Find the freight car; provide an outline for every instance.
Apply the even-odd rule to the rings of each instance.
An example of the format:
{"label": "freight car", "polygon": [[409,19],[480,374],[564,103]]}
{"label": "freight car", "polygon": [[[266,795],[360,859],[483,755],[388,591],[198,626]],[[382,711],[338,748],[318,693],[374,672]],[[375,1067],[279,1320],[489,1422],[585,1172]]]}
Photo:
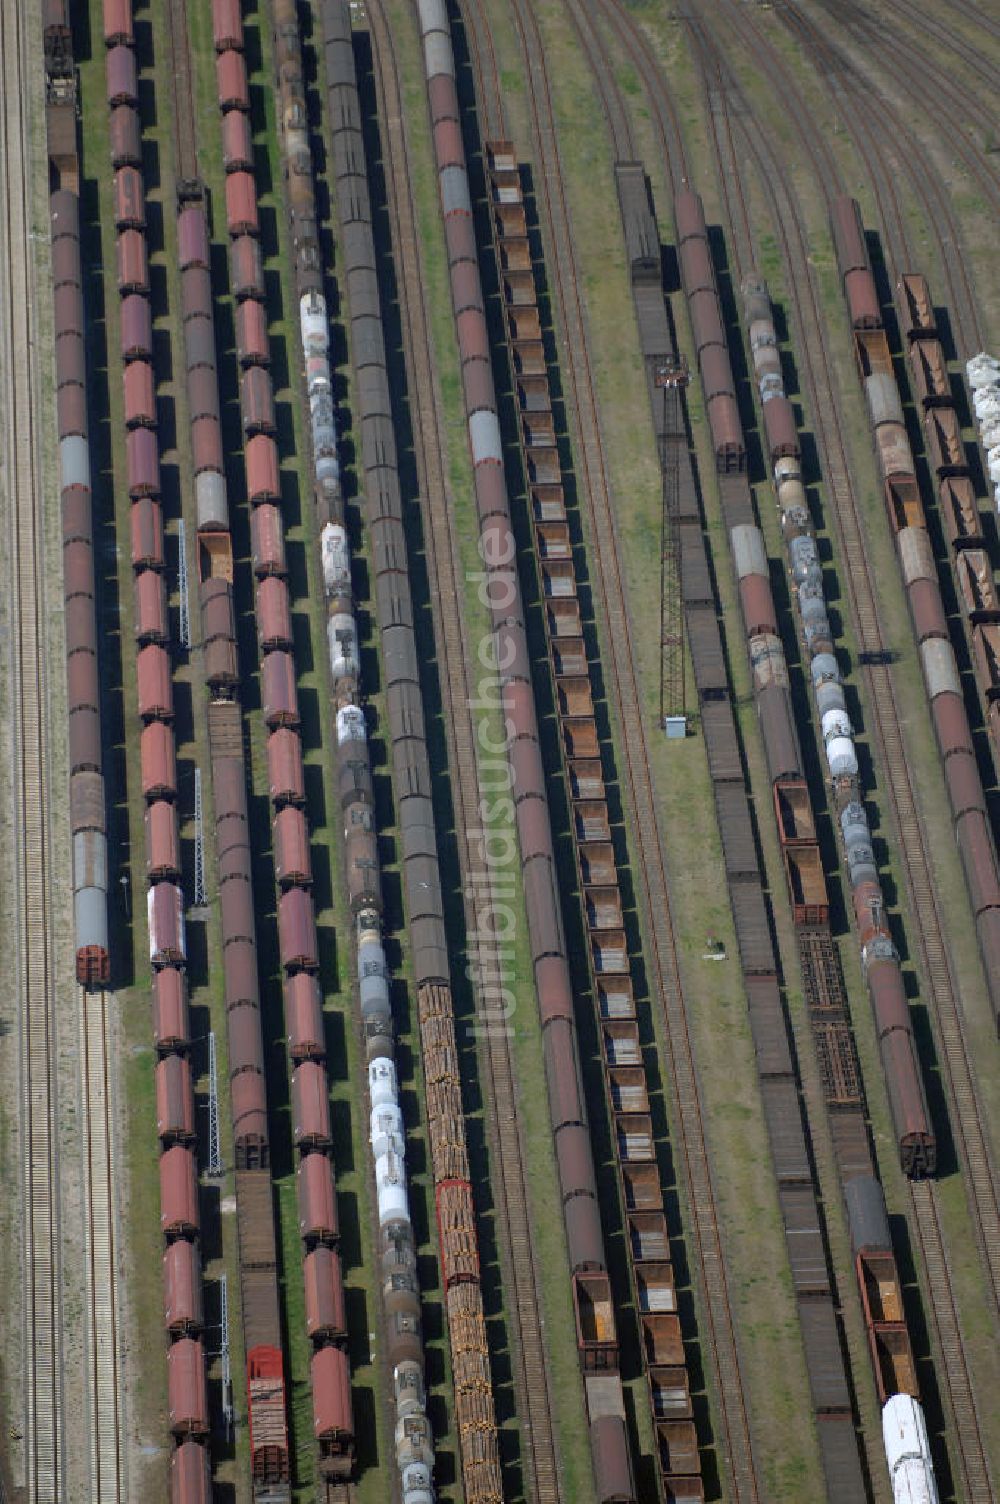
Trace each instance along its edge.
{"label": "freight car", "polygon": [[[237,342],[248,498],[250,502],[257,628],[261,660],[261,694],[267,728],[278,899],[278,936],[287,994],[301,1001],[291,1023],[293,1134],[311,1199],[323,1191],[328,1199],[327,1222],[336,1226],[327,1081],[317,974],[319,965],[304,791],[294,646],[281,514],[281,485],[259,229],[259,219],[240,8],[230,0],[213,0],[213,22],[225,180],[226,222],[230,248],[230,282],[237,301]],[[314,1279],[307,1287],[312,1323],[310,1337],[322,1362],[313,1364],[313,1412],[322,1475],[329,1479],[349,1479],[354,1469],[354,1435],[344,1331],[316,1314],[336,1306],[336,1292],[329,1287],[331,1264],[320,1262],[329,1277],[323,1292]],[[266,1256],[267,1283],[253,1295],[258,1313],[265,1295],[275,1308],[259,1341],[248,1340],[248,1391],[251,1397],[251,1446],[255,1484],[263,1498],[273,1476],[287,1498],[288,1460],[274,1274],[273,1224],[268,1203],[266,1219],[273,1240]],[[287,7],[274,6],[276,57],[282,91],[286,93],[294,77],[288,66]],[[249,847],[230,904],[235,923],[241,910],[252,925],[249,895]],[[281,1445],[274,1455],[270,1439],[280,1418]],[[337,1416],[336,1437],[330,1435],[333,1412]],[[310,1203],[306,1216],[320,1215]]]}
{"label": "freight car", "polygon": [[[429,1083],[428,1114],[431,1160],[439,1207],[448,1202],[447,1231],[440,1234],[465,1496],[471,1504],[496,1504],[502,1497],[497,1430],[480,1281],[478,1248],[460,1083],[455,1068],[456,1040],[424,718],[407,569],[407,554],[383,334],[349,7],[343,0],[323,0],[321,15],[340,222],[351,224],[341,248],[358,381],[362,455],[375,578],[375,599],[389,689],[386,708],[394,782],[403,839],[403,861],[425,1077]],[[301,327],[307,380],[320,381],[312,437],[317,476],[317,514],[322,532],[321,564],[330,615],[351,611],[351,564],[337,484],[335,430],[322,386],[322,364],[328,361],[325,301],[310,258],[298,261]],[[373,1118],[393,1103],[393,1037],[388,974],[377,911],[358,912],[356,933],[359,994],[368,1057]],[[346,675],[336,683],[336,727],[340,792],[345,815],[373,803],[365,717],[357,685]],[[419,1363],[404,1354],[406,1312],[395,1311],[392,1336],[400,1361],[396,1377],[397,1415],[422,1413],[426,1401]],[[416,1270],[408,1239],[385,1235],[382,1252],[384,1276],[400,1286],[403,1299]],[[387,1178],[381,1198],[386,1207],[395,1190]],[[308,203],[300,196],[297,207],[308,223]],[[397,1454],[397,1466],[407,1465],[408,1454]]]}
{"label": "freight car", "polygon": [[[992,1009],[1000,1031],[1000,873],[955,656],[950,640],[913,457],[901,423],[902,409],[887,337],[876,302],[874,318],[860,317],[875,292],[856,201],[838,197],[832,208],[835,243],[852,325],[859,370],[865,390],[889,514],[943,768],[957,844],[960,852]],[[932,404],[925,413],[928,459],[939,484],[952,488],[968,478],[957,420],[952,406]],[[848,289],[847,276],[858,278],[861,294]]]}

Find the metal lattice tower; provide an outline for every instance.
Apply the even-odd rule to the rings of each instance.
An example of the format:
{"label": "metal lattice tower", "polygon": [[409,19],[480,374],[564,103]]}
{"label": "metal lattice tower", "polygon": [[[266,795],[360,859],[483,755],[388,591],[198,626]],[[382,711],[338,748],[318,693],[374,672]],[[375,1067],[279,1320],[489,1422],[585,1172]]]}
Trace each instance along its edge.
{"label": "metal lattice tower", "polygon": [[227,1274],[223,1273],[220,1277],[220,1355],[222,1363],[222,1399],[224,1420],[228,1434],[232,1433],[234,1419],[230,1362],[228,1298]]}
{"label": "metal lattice tower", "polygon": [[200,767],[196,766],[194,774],[194,810],[195,832],[194,871],[194,886],[193,903],[196,908],[206,906],[206,901],[203,812]]}
{"label": "metal lattice tower", "polygon": [[680,450],[686,440],[680,394],[688,381],[688,369],[683,359],[669,358],[655,370],[655,384],[663,392],[663,421],[660,444],[662,487],[661,546],[660,697],[660,728],[683,735],[686,722],[686,698],[681,556],[679,518]]}
{"label": "metal lattice tower", "polygon": [[209,1176],[222,1176],[224,1168],[222,1164],[217,1072],[216,1046],[214,1031],[208,1034],[209,1052],[209,1151],[206,1172]]}
{"label": "metal lattice tower", "polygon": [[180,642],[185,649],[189,649],[191,645],[188,569],[187,564],[185,522],[181,517],[178,521],[178,555],[180,604],[179,621]]}

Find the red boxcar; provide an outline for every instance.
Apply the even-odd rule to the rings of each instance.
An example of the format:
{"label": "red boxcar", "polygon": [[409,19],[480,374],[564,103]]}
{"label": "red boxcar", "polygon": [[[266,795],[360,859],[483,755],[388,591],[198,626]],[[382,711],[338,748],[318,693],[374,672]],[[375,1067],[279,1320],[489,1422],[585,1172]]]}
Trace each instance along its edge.
{"label": "red boxcar", "polygon": [[273,842],[276,877],[282,887],[294,884],[305,886],[312,882],[308,825],[302,810],[294,805],[286,805],[276,813],[273,825]]}
{"label": "red boxcar", "polygon": [[202,1279],[200,1260],[196,1246],[185,1239],[179,1239],[168,1246],[163,1259],[165,1325],[173,1335],[188,1335],[201,1329],[204,1323]]}
{"label": "red boxcar", "polygon": [[297,1185],[300,1235],[308,1245],[324,1244],[332,1246],[339,1241],[339,1226],[331,1162],[324,1153],[308,1153],[301,1159],[297,1172]]}
{"label": "red boxcar", "polygon": [[305,890],[300,888],[292,888],[280,895],[278,902],[278,919],[279,941],[282,965],[287,969],[318,970],[318,958],[314,908],[311,895]]}
{"label": "red boxcar", "polygon": [[270,795],[275,803],[304,803],[304,781],[301,740],[295,732],[286,728],[278,728],[268,737],[267,751]]}
{"label": "red boxcar", "polygon": [[308,1335],[314,1339],[338,1340],[346,1335],[343,1281],[340,1259],[337,1252],[325,1246],[319,1246],[306,1255],[304,1265],[306,1318]]}
{"label": "red boxcar", "polygon": [[201,1339],[185,1337],[174,1343],[168,1350],[168,1400],[171,1430],[177,1436],[207,1436],[209,1428],[205,1356]]}
{"label": "red boxcar", "polygon": [[180,850],[175,806],[166,799],[156,799],[146,807],[145,820],[147,874],[151,880],[176,880],[180,875]]}
{"label": "red boxcar", "polygon": [[183,973],[174,967],[164,967],[153,974],[153,1024],[155,1044],[158,1050],[175,1050],[187,1046],[190,1042],[187,997]]}
{"label": "red boxcar", "polygon": [[351,1403],[349,1366],[346,1354],[339,1348],[328,1346],[316,1351],[311,1361],[311,1374],[315,1435],[320,1444],[321,1466],[324,1471],[337,1475],[349,1472],[354,1451],[354,1427]]}
{"label": "red boxcar", "polygon": [[197,1186],[197,1168],[193,1151],[181,1144],[165,1150],[159,1161],[160,1183],[161,1229],[166,1236],[196,1237],[200,1228]]}

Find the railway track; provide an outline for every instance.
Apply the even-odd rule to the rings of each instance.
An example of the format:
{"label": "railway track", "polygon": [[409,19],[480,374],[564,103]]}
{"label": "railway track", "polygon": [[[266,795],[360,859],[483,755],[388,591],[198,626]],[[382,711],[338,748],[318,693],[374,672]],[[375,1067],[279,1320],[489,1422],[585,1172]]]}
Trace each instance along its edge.
{"label": "railway track", "polygon": [[[547,215],[553,242],[552,287],[564,334],[562,367],[568,402],[577,417],[578,474],[587,503],[594,545],[591,556],[611,650],[609,684],[622,732],[623,770],[638,862],[638,890],[643,894],[653,987],[662,1000],[668,1045],[668,1061],[677,1121],[676,1143],[688,1191],[692,1238],[704,1292],[702,1327],[716,1388],[724,1454],[731,1474],[733,1498],[750,1501],[762,1496],[754,1457],[707,1148],[706,1133],[671,918],[668,881],[636,671],[633,638],[618,547],[608,469],[598,418],[596,391],[563,178],[545,51],[533,8],[522,0],[514,0],[513,11],[527,74],[537,161],[536,198]],[[484,0],[469,0],[464,9],[473,21],[473,38],[489,29]],[[497,68],[491,47],[489,61],[480,53],[479,73]],[[489,86],[500,96],[499,79]]]}
{"label": "railway track", "polygon": [[[967,358],[983,348],[987,337],[969,273],[960,251],[961,234],[948,189],[941,183],[932,159],[921,142],[895,111],[889,110],[884,100],[874,101],[866,80],[857,72],[842,52],[832,46],[800,7],[788,0],[780,12],[783,22],[826,77],[831,92],[840,105],[842,117],[874,185],[883,220],[894,281],[905,271],[913,271],[923,258],[913,254],[896,184],[901,170],[885,147],[887,114],[891,121],[894,140],[906,142],[904,163],[916,164],[916,172],[904,168],[922,208],[923,218],[937,240],[960,355]],[[986,173],[961,132],[957,131],[948,139],[996,213],[1000,215],[1000,186],[993,174]],[[905,51],[880,32],[879,42],[894,60],[896,77],[906,82],[911,93],[918,88]],[[849,14],[839,5],[832,6],[844,25]]]}
{"label": "railway track", "polygon": [[116,998],[104,990],[90,991],[78,988],[79,1041],[84,1133],[84,1186],[86,1211],[86,1273],[90,1343],[87,1375],[92,1423],[90,1439],[91,1504],[118,1504],[127,1497],[122,1447],[121,1390],[118,1361],[119,1315],[117,1280],[119,1250],[115,1197],[114,1089],[112,1067],[113,1043],[109,1026]]}
{"label": "railway track", "polygon": [[[824,478],[833,500],[846,586],[857,632],[870,716],[887,782],[914,915],[924,973],[935,999],[943,1068],[950,1087],[952,1130],[973,1184],[970,1208],[996,1299],[1000,1231],[995,1186],[958,1011],[912,778],[903,748],[899,713],[889,670],[881,660],[887,647],[881,628],[871,561],[863,544],[861,516],[848,472],[846,442],[834,395],[836,388],[799,210],[761,132],[748,113],[738,115],[737,132],[744,152],[754,161],[771,204],[789,274],[787,278],[799,334],[800,366],[814,421]],[[992,1497],[982,1438],[961,1335],[951,1278],[941,1236],[936,1185],[911,1183],[911,1203],[943,1362],[938,1371],[946,1380],[968,1497],[985,1503]],[[745,244],[750,225],[745,202],[732,204],[729,185],[736,183],[742,200],[737,163],[718,167],[741,274],[752,264],[752,247]],[[726,94],[737,92],[715,48],[698,24],[690,22],[696,48],[711,59]],[[716,131],[715,146],[720,158],[726,148]],[[766,68],[767,58],[758,54],[757,61]]]}
{"label": "railway track", "polygon": [[[846,441],[835,396],[837,388],[798,208],[762,132],[754,136],[749,127],[750,114],[740,113],[737,126],[747,154],[755,161],[779,222],[800,331],[799,348],[812,382],[810,396],[823,467],[835,504],[834,509],[863,672],[868,687],[868,709],[880,749],[898,835],[898,849],[906,874],[911,914],[920,918],[913,928],[935,1009],[941,1064],[949,1090],[952,1130],[973,1191],[971,1209],[996,1306],[1000,1306],[1000,1206],[954,983],[947,958],[942,918],[931,873],[928,847],[904,746],[891,672],[884,660],[890,645],[882,630],[877,588],[855,489],[850,483]],[[808,119],[786,70],[778,69],[770,50],[734,15],[734,26],[762,69],[772,74],[788,109],[793,113],[817,171]]]}
{"label": "railway track", "polygon": [[[474,728],[470,707],[477,697],[467,657],[462,610],[462,572],[452,514],[447,502],[444,418],[437,401],[426,310],[428,303],[411,184],[410,160],[394,40],[381,0],[367,0],[385,144],[383,153],[409,375],[412,427],[421,483],[426,545],[448,739],[456,826],[461,846],[480,826]],[[503,1030],[483,1030],[481,1054],[489,1075],[487,1102],[492,1142],[492,1187],[501,1230],[500,1245],[506,1250],[504,1285],[513,1296],[514,1324],[511,1358],[523,1441],[522,1458],[527,1496],[538,1504],[556,1504],[564,1497],[558,1466],[550,1387],[540,1315],[541,1304],[531,1232],[529,1192],[521,1138],[510,1036]],[[503,968],[495,946],[489,945],[490,965],[501,975]],[[465,851],[469,871],[476,869],[467,843]]]}
{"label": "railway track", "polygon": [[0,4],[0,53],[3,59],[2,149],[0,179],[5,249],[0,264],[4,431],[0,475],[7,497],[11,575],[9,592],[12,634],[10,708],[13,730],[13,774],[16,796],[13,866],[18,915],[16,948],[20,1076],[21,1208],[24,1345],[24,1446],[27,1499],[33,1504],[62,1499],[67,1478],[63,1368],[55,984],[50,895],[50,792],[47,647],[45,637],[45,551],[40,443],[35,404],[41,385],[35,351],[34,290],[29,149],[27,19],[19,5]]}

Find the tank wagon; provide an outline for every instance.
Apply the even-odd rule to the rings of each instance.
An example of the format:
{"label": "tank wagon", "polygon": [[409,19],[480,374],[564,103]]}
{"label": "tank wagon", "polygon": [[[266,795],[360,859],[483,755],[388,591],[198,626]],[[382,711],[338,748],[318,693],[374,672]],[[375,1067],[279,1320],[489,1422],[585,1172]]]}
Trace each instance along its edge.
{"label": "tank wagon", "polygon": [[[765,1120],[786,1234],[786,1243],[823,1463],[831,1493],[861,1500],[865,1495],[853,1422],[851,1394],[838,1331],[834,1285],[830,1277],[796,1069],[790,1046],[732,703],[694,473],[682,450],[678,506],[683,606],[720,833]],[[783,662],[775,659],[766,671],[754,673],[755,696],[769,769],[784,780],[801,777],[801,757]],[[662,286],[648,283],[641,267],[629,263],[655,431],[663,444],[667,442],[667,417],[656,377],[664,365],[677,362]],[[743,470],[722,471],[720,485],[726,529],[753,527],[754,519],[750,490]],[[646,175],[619,169],[618,184],[623,223],[636,215],[650,222],[649,235],[657,235]],[[768,581],[756,580],[739,591],[749,638],[773,636]],[[715,282],[698,195],[685,189],[685,200],[674,212],[689,245],[703,238],[708,259],[698,280]],[[719,346],[720,357],[728,363],[728,351]]]}
{"label": "tank wagon", "polygon": [[[529,491],[534,549],[546,605],[546,633],[562,732],[584,926],[589,938],[589,970],[603,1052],[605,1105],[612,1132],[625,1230],[625,1247],[636,1311],[661,1488],[667,1499],[700,1500],[704,1491],[663,1197],[651,1124],[649,1085],[644,1065],[603,772],[575,569],[569,539],[569,523],[557,454],[549,379],[540,348],[541,327],[519,166],[511,142],[485,143],[494,248],[501,274],[507,348],[518,396],[522,451]],[[591,1271],[577,1273],[580,1359],[586,1385],[592,1374],[602,1386],[617,1371],[618,1355],[607,1339],[610,1292],[605,1274]],[[659,288],[659,243],[655,225],[632,215],[635,259],[643,278],[653,272]]]}
{"label": "tank wagon", "polygon": [[[868,1132],[860,1063],[850,1026],[846,992],[825,909],[825,890],[814,815],[805,782],[774,781],[778,827],[839,1176],[850,1228],[857,1276],[880,1404],[897,1394],[919,1400],[915,1360],[904,1313],[901,1281],[893,1250],[886,1207]],[[858,771],[840,765],[848,750],[834,746],[847,729],[841,718],[846,713],[829,621],[811,602],[824,603],[822,572],[797,456],[772,457],[772,473],[786,547],[804,660],[808,665],[841,839],[842,857],[857,916],[859,888],[878,881]],[[936,1145],[926,1106],[919,1061],[908,1018],[896,952],[887,952],[884,967],[871,965],[877,940],[888,941],[887,930],[868,940],[859,919],[863,969],[871,996],[902,1168],[913,1179],[935,1170]],[[781,381],[771,301],[765,281],[753,272],[742,283],[743,312],[758,387],[774,370]],[[763,536],[735,536],[734,555],[746,564],[754,552],[766,573]],[[822,889],[822,913],[816,902]]]}
{"label": "tank wagon", "polygon": [[67,0],[47,0],[43,16],[46,78],[46,127],[51,181],[50,210],[61,502],[69,753],[69,805],[73,848],[74,948],[77,981],[88,988],[105,985],[110,977],[107,899],[108,863],[100,704],[100,682],[94,559],[93,502],[87,417],[86,335],[80,232],[76,83]]}
{"label": "tank wagon", "polygon": [[[943,768],[957,843],[961,857],[992,1009],[1000,1030],[1000,875],[956,660],[951,644],[914,461],[903,420],[902,406],[867,254],[860,211],[854,199],[837,198],[832,207],[834,238],[854,339],[859,372],[865,393],[888,516],[894,537]],[[954,407],[935,403],[926,408],[924,418],[928,463],[939,484],[951,487],[969,477]]]}
{"label": "tank wagon", "polygon": [[[561,916],[552,838],[517,570],[503,567],[515,554],[469,186],[462,141],[450,27],[445,0],[420,0],[419,17],[454,311],[457,328],[480,539],[491,606],[494,661],[511,739],[507,753],[517,797],[515,812],[533,965],[543,1034],[551,1125],[556,1147],[564,1225],[572,1273],[607,1276],[607,1266],[581,1076],[569,967]],[[634,1493],[620,1379],[617,1375],[617,1338],[613,1305],[609,1297],[603,1307],[602,1344],[612,1364],[603,1384],[588,1380],[585,1386],[594,1475],[602,1498],[633,1498]],[[590,1325],[584,1287],[575,1279],[572,1293],[578,1332]]]}
{"label": "tank wagon", "polygon": [[[272,832],[278,884],[278,934],[292,1070],[292,1124],[299,1160],[300,1217],[307,1253],[322,1245],[325,1254],[311,1263],[306,1285],[306,1317],[314,1353],[311,1367],[313,1415],[321,1475],[330,1482],[352,1477],[355,1449],[344,1321],[327,1315],[344,1307],[329,1123],[329,1099],[308,829],[305,813],[299,709],[280,503],[281,490],[255,179],[250,145],[249,106],[240,9],[229,0],[213,0],[213,29],[226,186],[226,224],[230,250],[230,279],[235,298],[247,493],[252,510],[255,600],[273,815]],[[268,1276],[255,1294],[254,1331],[247,1336],[253,1466],[263,1500],[271,1474],[281,1473],[287,1498],[288,1466],[283,1389],[280,1393],[280,1448],[272,1448],[271,1410],[282,1371],[270,1178],[250,1182],[250,1165],[242,1179],[247,1214],[240,1227],[242,1257]],[[223,912],[231,889],[234,943],[245,944],[253,924],[242,746],[239,761],[240,824],[219,832]],[[199,499],[199,540],[204,553],[228,525],[225,498],[214,478]],[[190,241],[194,267],[207,245],[207,232],[193,226]],[[230,999],[230,1009],[245,1003],[260,1020],[255,976],[251,996]],[[231,581],[231,544],[226,530],[223,577]],[[275,8],[276,44],[282,46],[280,8]],[[196,470],[214,475],[213,467],[196,456]],[[240,870],[230,872],[231,852],[240,852]],[[260,1047],[259,1020],[251,1038],[255,1052]],[[239,1076],[234,1081],[234,1114],[237,1110]]]}
{"label": "tank wagon", "polygon": [[[204,1314],[199,1242],[200,1222],[186,978],[186,945],[180,868],[172,674],[159,477],[159,453],[149,290],[143,278],[119,275],[119,304],[128,480],[132,506],[144,509],[142,525],[132,527],[138,712],[141,722],[140,761],[145,803],[149,956],[153,974],[153,1022],[156,1051],[155,1082],[160,1181],[164,1314],[167,1343],[169,1425],[176,1445],[171,1464],[172,1499],[210,1499],[209,1409],[203,1336]],[[146,265],[145,187],[140,165],[124,162],[118,143],[125,138],[142,146],[130,0],[105,0],[104,31],[108,51],[107,102],[112,122],[113,201],[120,270],[127,259],[120,248],[125,237],[137,237],[142,246],[133,259]],[[127,51],[131,65],[122,67],[120,53]]]}

